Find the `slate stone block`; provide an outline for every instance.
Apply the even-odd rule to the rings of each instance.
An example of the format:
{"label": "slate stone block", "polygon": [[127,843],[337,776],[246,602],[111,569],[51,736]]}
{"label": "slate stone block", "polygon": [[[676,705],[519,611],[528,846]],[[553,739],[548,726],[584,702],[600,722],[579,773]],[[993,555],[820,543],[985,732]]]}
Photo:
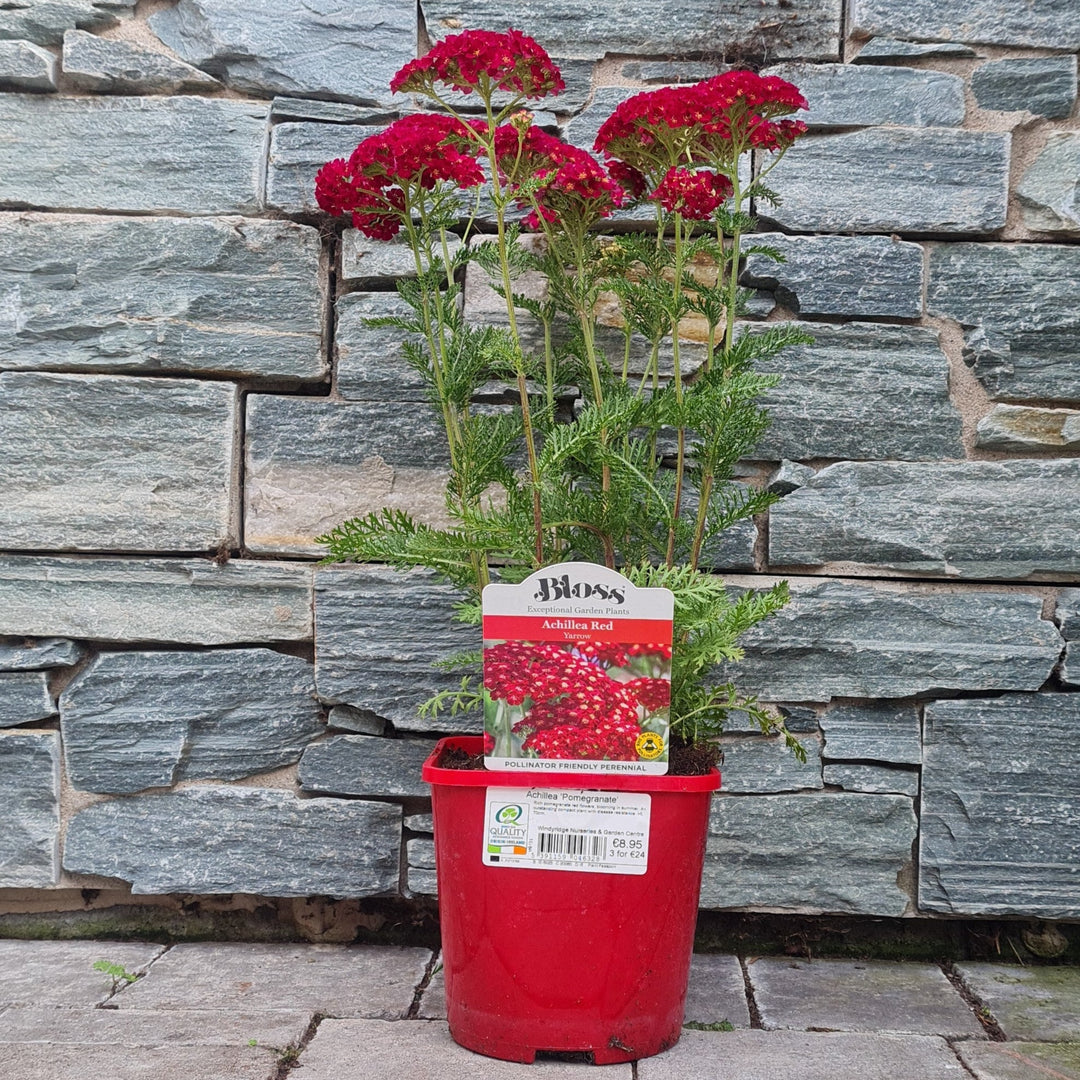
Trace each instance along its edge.
{"label": "slate stone block", "polygon": [[0,789],[5,793],[4,828],[0,832],[0,888],[46,888],[56,885],[59,875],[58,847],[60,822],[60,780],[58,736],[52,732],[16,732],[0,734]]}
{"label": "slate stone block", "polygon": [[1019,460],[946,463],[844,462],[825,468],[770,510],[770,562],[772,566],[821,565],[839,561],[954,577],[1017,579],[1036,574],[1076,573],[1080,566],[1075,540],[1080,524],[1080,460]]}
{"label": "slate stone block", "polygon": [[67,30],[64,35],[62,64],[65,76],[78,88],[98,92],[121,93],[156,93],[169,94],[184,90],[206,91],[221,88],[219,81],[194,67],[165,54],[136,43],[117,39],[107,39],[79,30]]}
{"label": "slate stone block", "polygon": [[1061,589],[1058,595],[1057,608],[1057,618],[1063,636],[1067,641],[1080,640],[1080,588]]}
{"label": "slate stone block", "polygon": [[898,916],[906,911],[911,900],[898,882],[898,875],[908,872],[917,828],[911,799],[902,796],[840,793],[713,797],[711,809],[700,907],[711,909],[767,909],[801,913],[850,913]]}
{"label": "slate stone block", "polygon": [[0,38],[7,39],[25,38],[39,45],[55,45],[60,43],[65,30],[77,26],[87,30],[108,27],[133,14],[137,0],[33,0],[33,2],[13,4],[0,10]]}
{"label": "slate stone block", "polygon": [[793,63],[766,68],[762,74],[778,76],[798,86],[809,104],[809,110],[795,115],[813,128],[894,125],[908,127],[947,127],[961,124],[964,117],[963,81],[960,76],[924,69],[891,67]]}
{"label": "slate stone block", "polygon": [[1080,446],[1080,409],[1049,409],[1016,405],[998,404],[977,423],[975,446],[988,449],[1015,450],[1025,449],[1044,450],[1060,447],[1069,448]]}
{"label": "slate stone block", "polygon": [[384,401],[343,404],[325,399],[252,395],[248,396],[245,509],[245,543],[252,551],[323,555],[326,550],[314,541],[347,519],[390,507],[407,511],[429,524],[445,524],[446,443],[441,416],[426,403],[402,402],[392,408]]}
{"label": "slate stone block", "polygon": [[859,705],[834,705],[821,714],[819,721],[825,737],[824,757],[827,762],[854,761],[917,765],[921,763],[921,724],[917,707],[912,703],[899,703],[886,701]]}
{"label": "slate stone block", "polygon": [[[363,235],[358,229],[346,229],[342,236],[340,281],[352,284],[382,283],[402,278],[416,277],[416,265],[412,250],[400,236],[391,241],[373,240]],[[461,249],[461,239],[451,234],[448,238],[448,248],[451,258]]]}
{"label": "slate stone block", "polygon": [[1059,670],[1061,680],[1068,686],[1080,686],[1080,647],[1074,642],[1067,642],[1063,661]]}
{"label": "slate stone block", "polygon": [[853,0],[849,14],[848,33],[857,37],[876,35],[891,35],[919,41],[957,41],[970,43],[1041,47],[1073,51],[1080,49],[1080,30],[1072,0],[1042,0],[1034,6],[1018,6],[1010,0],[914,0],[899,6],[891,0]]}
{"label": "slate stone block", "polygon": [[51,52],[29,41],[15,40],[0,40],[0,85],[22,91],[38,91],[51,92],[56,90],[57,60]]}
{"label": "slate stone block", "polygon": [[1015,58],[988,62],[976,68],[971,77],[971,89],[980,108],[1003,111],[1027,111],[1037,116],[1064,118],[1071,113],[1077,94],[1077,56],[1048,56],[1033,58]]}
{"label": "slate stone block", "polygon": [[421,779],[421,766],[433,750],[435,742],[427,740],[382,738],[363,735],[343,735],[321,741],[308,747],[300,760],[299,779],[302,790],[323,794],[407,797],[429,797],[430,789]]}
{"label": "slate stone block", "polygon": [[[775,0],[759,3],[748,0],[721,0],[705,10],[690,0],[631,1],[620,6],[616,20],[604,9],[569,5],[559,0],[536,0],[518,14],[514,26],[535,38],[553,56],[600,58],[606,53],[653,56],[718,51],[721,45],[741,55],[798,56],[810,59],[836,58],[839,46],[840,0],[809,0],[794,11]],[[429,34],[442,38],[462,27],[489,27],[505,25],[506,10],[493,0],[424,0],[422,7]]]}
{"label": "slate stone block", "polygon": [[61,210],[177,213],[197,216],[254,212],[258,206],[258,187],[265,135],[266,107],[249,102],[188,96],[166,97],[64,97],[33,95],[0,95],[0,127],[11,135],[0,150],[0,206],[26,206]]}
{"label": "slate stone block", "polygon": [[178,892],[213,894],[240,892],[266,896],[306,896],[361,897],[397,893],[399,877],[401,810],[396,804],[355,800],[299,799],[282,790],[241,787],[201,786],[166,794],[136,796],[97,803],[75,814],[67,829],[63,866],[70,872],[116,877],[131,882],[133,893],[154,894]]}
{"label": "slate stone block", "polygon": [[925,710],[920,840],[919,906],[921,910],[982,916],[1017,915],[1068,919],[1080,916],[1080,784],[1075,767],[1075,733],[1080,720],[1080,693],[1009,694],[998,698],[933,702]]}
{"label": "slate stone block", "polygon": [[382,736],[386,730],[386,720],[368,711],[347,705],[335,705],[330,709],[327,721],[329,728],[342,730],[367,735]]}
{"label": "slate stone block", "polygon": [[34,671],[59,667],[72,666],[80,662],[85,656],[87,651],[82,645],[66,639],[52,638],[39,640],[31,639],[0,641],[0,671]]}
{"label": "slate stone block", "polygon": [[1077,202],[1077,186],[1080,181],[1080,134],[1073,132],[1052,132],[1035,161],[1021,179],[1016,189],[1016,196],[1023,209],[1024,222],[1030,229],[1063,235],[1070,238],[1080,235],[1080,207]]}
{"label": "slate stone block", "polygon": [[723,790],[730,793],[772,793],[822,789],[821,743],[813,737],[798,740],[808,756],[804,764],[785,745],[782,739],[752,736],[725,736],[719,742],[725,757],[721,766]]}
{"label": "slate stone block", "polygon": [[412,838],[406,843],[408,865],[410,869],[420,869],[435,870],[435,847],[433,839],[421,838]]}
{"label": "slate stone block", "polygon": [[621,73],[624,78],[635,81],[669,84],[693,83],[713,77],[725,70],[725,65],[717,62],[698,61],[661,60],[628,61],[621,66]]}
{"label": "slate stone block", "polygon": [[254,9],[242,0],[180,0],[180,4],[154,12],[147,21],[156,35],[185,60],[217,75],[232,88],[258,95],[291,94],[376,104],[390,99],[389,82],[396,71],[416,55],[416,11],[410,0],[364,1],[343,6],[299,6],[287,0],[264,0]]}
{"label": "slate stone block", "polygon": [[18,671],[14,672],[0,671],[0,726],[13,726],[48,719],[57,714],[56,704],[49,690],[47,677],[44,672],[28,671]]}
{"label": "slate stone block", "polygon": [[396,116],[396,110],[377,106],[363,106],[342,102],[284,96],[277,96],[271,102],[270,119],[273,124],[289,121],[313,121],[319,123],[369,125],[376,124],[386,124]]}
{"label": "slate stone block", "polygon": [[992,399],[1036,400],[1080,401],[1080,314],[1074,300],[1080,285],[1080,247],[1054,244],[959,244],[936,245],[931,249],[927,299],[928,314],[953,318],[969,331],[965,358]]}
{"label": "slate stone block", "polygon": [[1019,593],[969,590],[944,592],[902,591],[850,581],[798,579],[791,582],[792,600],[786,607],[739,638],[745,660],[716,670],[724,681],[733,680],[741,691],[779,702],[826,702],[835,697],[899,698],[940,690],[1035,690],[1046,680],[1061,654],[1061,639],[1054,624],[1041,619],[1041,597]]}
{"label": "slate stone block", "polygon": [[573,145],[594,154],[594,143],[600,128],[617,106],[642,91],[640,87],[614,86],[597,86],[593,92],[589,103],[582,112],[567,122],[563,127],[563,139]]}
{"label": "slate stone block", "polygon": [[874,765],[846,764],[826,764],[823,769],[823,776],[825,784],[839,787],[847,791],[875,793],[895,793],[914,797],[918,795],[919,787],[919,775],[917,771],[900,769]]}
{"label": "slate stone block", "polygon": [[73,787],[86,791],[126,794],[194,779],[233,780],[296,763],[305,747],[325,731],[315,695],[313,666],[306,660],[265,649],[238,649],[212,652],[129,652],[101,654],[62,692],[60,706],[66,768]]}
{"label": "slate stone block", "polygon": [[761,366],[782,376],[780,384],[761,396],[772,422],[758,446],[747,456],[757,460],[824,458],[918,459],[962,456],[961,419],[948,396],[948,363],[934,332],[918,328],[855,323],[841,326],[807,324],[802,327],[815,338],[812,345],[790,347]]}
{"label": "slate stone block", "polygon": [[971,58],[977,56],[976,51],[962,44],[951,42],[941,42],[921,43],[882,37],[875,37],[867,42],[851,62],[857,64],[865,64],[902,63],[926,56],[934,57]]}
{"label": "slate stone block", "polygon": [[341,566],[316,571],[316,682],[321,700],[334,704],[347,703],[391,720],[398,731],[438,731],[446,728],[469,733],[483,730],[480,713],[434,718],[418,716],[418,707],[437,692],[459,688],[462,674],[436,670],[431,664],[462,652],[480,649],[480,630],[452,620],[459,592],[419,571],[401,573],[377,566]]}
{"label": "slate stone block", "polygon": [[122,377],[0,372],[0,438],[6,449],[0,468],[0,484],[6,495],[0,510],[0,547],[18,550],[104,551],[207,550],[236,543],[233,480],[237,411],[235,386],[180,379],[135,379]]}
{"label": "slate stone block", "polygon": [[120,372],[192,372],[291,379],[323,379],[329,371],[321,349],[323,313],[320,280],[320,244],[316,229],[287,222],[238,219],[130,218],[32,214],[0,214],[0,291],[11,330],[0,339],[0,366],[11,369],[50,369]]}
{"label": "slate stone block", "polygon": [[208,560],[31,557],[7,556],[0,559],[0,634],[42,636],[57,633],[93,640],[212,645],[312,640],[312,568],[295,564],[235,560],[220,566]]}
{"label": "slate stone block", "polygon": [[808,135],[773,169],[768,183],[784,195],[780,207],[758,207],[762,219],[795,232],[892,233],[987,233],[1004,226],[1008,195],[1009,137],[999,133],[938,129],[879,128],[845,133]]}
{"label": "slate stone block", "polygon": [[411,317],[416,313],[396,292],[355,292],[341,297],[337,303],[337,328],[335,336],[336,367],[336,388],[340,397],[350,401],[378,401],[386,403],[388,412],[392,404],[400,401],[425,402],[429,400],[423,381],[405,358],[403,346],[406,341],[416,346],[423,343],[419,334],[408,334],[395,327],[373,327],[366,324],[366,320],[387,317]]}
{"label": "slate stone block", "polygon": [[744,285],[772,290],[778,302],[801,316],[840,315],[855,317],[880,316],[915,319],[922,314],[923,252],[919,245],[897,241],[888,237],[788,236],[778,233],[763,233],[744,238],[743,245],[765,245],[779,249],[786,261],[779,263],[763,255],[749,254],[741,280]]}

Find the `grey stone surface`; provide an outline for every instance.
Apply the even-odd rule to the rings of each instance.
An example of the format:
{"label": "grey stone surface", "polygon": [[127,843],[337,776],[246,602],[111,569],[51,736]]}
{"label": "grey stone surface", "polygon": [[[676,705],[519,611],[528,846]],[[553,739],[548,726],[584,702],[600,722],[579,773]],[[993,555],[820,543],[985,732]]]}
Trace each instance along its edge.
{"label": "grey stone surface", "polygon": [[433,839],[427,838],[410,838],[406,844],[407,860],[410,870],[415,868],[434,871],[436,867],[435,856],[435,847]]}
{"label": "grey stone surface", "polygon": [[948,363],[934,332],[920,328],[854,323],[840,326],[802,325],[814,338],[814,344],[790,347],[761,367],[781,375],[781,383],[761,396],[772,421],[762,440],[749,457],[761,460],[843,458],[937,459],[962,456],[960,416],[948,396]]}
{"label": "grey stone surface", "polygon": [[417,832],[433,833],[433,815],[429,813],[421,813],[419,814],[407,814],[404,820],[405,827],[410,830]]}
{"label": "grey stone surface", "polygon": [[[0,888],[45,888],[55,885],[58,879],[58,846],[60,822],[60,771],[58,737],[54,732],[18,732],[0,732],[0,788],[5,794],[4,828],[0,834]],[[0,980],[0,1002],[18,1000],[8,997]]]}
{"label": "grey stone surface", "polygon": [[167,97],[63,97],[36,95],[0,95],[0,128],[12,134],[0,149],[0,207],[23,206],[86,211],[172,212],[197,216],[254,212],[258,206],[258,187],[265,134],[266,106],[248,102],[187,96]]}
{"label": "grey stone surface", "polygon": [[[392,241],[373,240],[365,236],[357,229],[346,229],[342,236],[340,280],[351,283],[372,283],[416,276],[416,267],[413,252],[400,236]],[[448,248],[451,258],[461,248],[461,239],[451,233],[448,237]]]}
{"label": "grey stone surface", "polygon": [[977,56],[975,50],[962,44],[951,42],[938,42],[922,43],[883,37],[875,37],[867,42],[852,61],[857,64],[866,63],[875,64],[916,60],[922,57],[947,57],[970,58]]}
{"label": "grey stone surface", "polygon": [[147,372],[191,372],[298,379],[323,379],[329,371],[321,349],[323,315],[320,282],[320,245],[316,229],[287,222],[238,219],[128,218],[32,214],[0,214],[0,308],[8,320],[9,333],[0,338],[0,366],[7,368]]}
{"label": "grey stone surface", "polygon": [[[55,1007],[73,1008],[95,1006],[107,1000],[112,993],[113,979],[108,974],[92,969],[98,959],[120,964],[133,974],[141,975],[164,950],[163,945],[113,941],[26,941],[0,938],[0,1003],[18,1006],[47,1006],[53,1017],[53,1038],[62,1038],[57,1030]],[[8,1021],[18,1019],[8,1012],[0,1029],[0,1041],[7,1041]]]}
{"label": "grey stone surface", "polygon": [[[840,8],[839,0],[810,0],[794,11],[773,0],[763,5],[747,0],[721,0],[704,11],[690,0],[662,0],[658,3],[633,0],[620,6],[618,19],[612,20],[604,9],[580,7],[553,0],[535,0],[517,14],[516,27],[535,38],[555,57],[601,58],[606,52],[656,56],[715,51],[719,40],[741,55],[798,56],[810,59],[836,58],[839,46]],[[440,38],[462,27],[497,27],[506,23],[505,9],[494,0],[425,0],[423,7],[429,33]]]}
{"label": "grey stone surface", "polygon": [[1062,633],[1066,640],[1071,641],[1080,639],[1080,589],[1076,588],[1062,589],[1058,594],[1057,617]]}
{"label": "grey stone surface", "polygon": [[391,408],[383,401],[343,404],[319,398],[250,395],[248,403],[245,491],[245,543],[252,551],[323,555],[326,551],[314,541],[349,518],[388,508],[406,510],[427,524],[444,524],[446,469],[439,466],[447,457],[441,416],[426,403],[402,402]]}
{"label": "grey stone surface", "polygon": [[31,639],[26,638],[19,640],[0,641],[0,671],[33,671],[74,665],[86,656],[86,649],[78,643],[62,638]]}
{"label": "grey stone surface", "polygon": [[0,39],[13,39],[26,38],[40,45],[52,45],[59,44],[66,29],[77,26],[87,29],[104,28],[116,24],[120,19],[133,14],[137,0],[30,0],[30,2],[13,3],[0,10]]}
{"label": "grey stone surface", "polygon": [[827,701],[834,697],[898,698],[940,690],[1035,690],[1047,679],[1060,654],[1062,642],[1055,626],[1041,618],[1042,602],[1040,596],[1000,591],[901,591],[862,582],[804,579],[792,580],[792,602],[739,639],[746,659],[717,672],[724,678],[733,679],[742,691],[780,702]]}
{"label": "grey stone surface", "polygon": [[988,62],[976,68],[971,77],[971,87],[977,103],[983,109],[1007,111],[1025,110],[1035,115],[1051,118],[1066,118],[1071,112],[1077,96],[1077,57],[1073,55],[998,60]]}
{"label": "grey stone surface", "polygon": [[1074,237],[1080,233],[1080,204],[1077,199],[1080,186],[1080,132],[1054,132],[1049,135],[1045,146],[1016,187],[1016,197],[1023,209],[1024,222],[1031,229]]}
{"label": "grey stone surface", "polygon": [[441,730],[448,725],[456,731],[480,732],[483,720],[478,713],[439,718],[420,717],[418,707],[438,691],[457,689],[462,675],[432,668],[434,661],[481,648],[480,629],[453,621],[453,605],[461,598],[455,590],[418,571],[402,573],[375,566],[342,567],[319,570],[316,575],[316,682],[320,698],[332,704],[347,703],[390,719],[399,731]]}
{"label": "grey stone surface", "polygon": [[409,867],[407,871],[407,892],[409,896],[437,896],[437,874],[431,870]]}
{"label": "grey stone surface", "polygon": [[410,0],[354,2],[346,6],[299,6],[287,0],[264,0],[254,9],[242,0],[180,0],[178,5],[153,12],[148,21],[155,34],[185,60],[221,77],[230,87],[255,94],[294,94],[375,104],[390,99],[389,82],[397,70],[416,55],[416,11]]}
{"label": "grey stone surface", "polygon": [[217,1046],[172,1045],[148,1048],[140,1048],[69,1045],[17,1045],[6,1048],[5,1064],[19,1080],[84,1080],[89,1077],[109,1075],[110,1080],[140,1080],[151,1075],[156,1080],[189,1080],[193,1077],[208,1080],[273,1080],[279,1068],[278,1055],[265,1048],[247,1046],[243,1039],[238,1046]]}
{"label": "grey stone surface", "polygon": [[691,83],[706,79],[721,73],[724,69],[724,65],[714,61],[693,61],[663,60],[628,61],[622,64],[621,71],[622,76],[629,80],[670,84]]}
{"label": "grey stone surface", "polygon": [[65,76],[78,88],[98,92],[123,93],[175,93],[182,90],[209,90],[219,88],[221,84],[211,76],[182,61],[134,42],[115,39],[106,39],[78,30],[69,30],[64,34],[62,63]]}
{"label": "grey stone surface", "polygon": [[788,236],[778,233],[763,233],[744,238],[744,245],[765,245],[779,249],[787,261],[779,263],[763,255],[749,254],[741,279],[743,284],[771,290],[780,304],[801,316],[830,315],[918,318],[922,313],[923,253],[921,246],[881,236],[855,237],[827,236]]}
{"label": "grey stone surface", "polygon": [[642,88],[622,86],[598,86],[594,90],[589,103],[581,113],[570,120],[563,126],[563,138],[573,145],[591,152],[599,129],[619,104],[640,92]]}
{"label": "grey stone surface", "polygon": [[825,784],[839,787],[847,791],[875,793],[891,793],[917,797],[919,790],[919,776],[916,771],[873,765],[849,764],[826,764],[823,769],[823,777]]}
{"label": "grey stone surface", "polygon": [[860,1031],[903,1034],[939,1035],[945,1037],[985,1037],[980,1023],[937,965],[824,959],[811,961],[761,957],[748,964],[747,969],[765,1029]]}
{"label": "grey stone surface", "polygon": [[266,205],[290,213],[321,213],[315,199],[315,177],[320,168],[332,159],[348,158],[361,140],[384,129],[385,124],[369,125],[344,125],[336,123],[288,122],[275,124],[271,129],[269,151],[266,169]]}
{"label": "grey stone surface", "polygon": [[708,908],[898,916],[906,912],[911,899],[899,881],[911,873],[911,848],[916,836],[916,821],[911,798],[895,795],[817,793],[809,794],[714,797],[712,802],[700,907]]}
{"label": "grey stone surface", "polygon": [[962,244],[937,245],[931,250],[927,300],[927,313],[954,319],[966,328],[974,328],[967,338],[966,359],[992,399],[1080,401],[1080,314],[1073,300],[1080,286],[1080,247],[1065,245],[1035,244]]}
{"label": "grey stone surface", "polygon": [[742,967],[737,956],[696,953],[692,955],[684,1015],[684,1024],[712,1025],[726,1021],[737,1029],[750,1028],[750,1018]]}
{"label": "grey stone surface", "polygon": [[827,761],[865,761],[894,764],[921,764],[921,725],[917,707],[912,703],[898,703],[885,701],[859,705],[834,705],[821,714],[819,721],[825,737],[824,756]]}
{"label": "grey stone surface", "polygon": [[1074,542],[1080,525],[1080,460],[1020,460],[1012,461],[943,463],[843,462],[824,469],[770,510],[770,559],[773,566],[816,565],[839,561],[956,577],[1021,578],[1038,573],[1055,574],[1080,572],[1080,555]]}
{"label": "grey stone surface", "polygon": [[679,1043],[665,1053],[638,1063],[638,1080],[713,1080],[727,1073],[741,1080],[823,1080],[967,1080],[966,1074],[946,1041],[936,1037],[844,1033],[739,1031],[730,1033],[684,1031]]}
{"label": "grey stone surface", "polygon": [[787,494],[801,486],[814,476],[816,471],[814,468],[784,459],[770,479],[767,489],[782,496]]}
{"label": "grey stone surface", "polygon": [[270,116],[272,124],[287,121],[312,121],[320,123],[347,124],[386,124],[397,115],[395,110],[377,106],[363,106],[342,102],[287,96],[277,96],[271,101]]}
{"label": "grey stone surface", "polygon": [[0,85],[22,91],[41,91],[50,92],[56,89],[57,60],[51,52],[29,41],[15,40],[0,40]]}
{"label": "grey stone surface", "polygon": [[1064,659],[1059,670],[1061,679],[1066,685],[1075,687],[1080,685],[1080,647],[1074,642],[1069,642],[1066,647]]}
{"label": "grey stone surface", "polygon": [[114,1003],[123,1014],[133,1010],[188,1010],[194,1001],[205,1009],[256,1011],[300,1010],[338,1017],[366,1017],[396,1020],[404,1018],[431,954],[428,949],[325,945],[289,945],[238,943],[193,943],[176,945],[154,965],[150,976],[126,988]]}
{"label": "grey stone surface", "polygon": [[1080,917],[1080,839],[1080,780],[1065,763],[1073,760],[1075,732],[1080,720],[1080,694],[1010,694],[999,698],[933,702],[925,708],[920,841],[920,909],[955,914],[1006,915],[1018,914],[1051,918]]}
{"label": "grey stone surface", "polygon": [[987,233],[1005,225],[1009,162],[1008,136],[998,133],[937,129],[880,128],[846,133],[807,135],[773,170],[768,184],[783,194],[782,205],[757,209],[763,219],[795,232],[908,233]]}
{"label": "grey stone surface", "polygon": [[1034,1043],[1021,1042],[995,1043],[964,1042],[957,1045],[957,1052],[961,1060],[977,1080],[1030,1080],[1038,1075],[1058,1080],[1080,1080],[1080,1053],[1076,1044]]}
{"label": "grey stone surface", "polygon": [[114,376],[0,372],[0,437],[6,449],[0,472],[5,498],[0,511],[0,547],[19,550],[147,551],[209,550],[237,543],[233,473],[238,404],[235,386],[178,379],[136,379]]}
{"label": "grey stone surface", "polygon": [[47,677],[44,672],[28,671],[8,672],[0,671],[0,726],[17,725],[50,718],[56,715],[56,705],[49,691]]}
{"label": "grey stone surface", "polygon": [[725,757],[721,766],[723,790],[730,793],[767,793],[809,790],[820,790],[823,786],[820,740],[812,737],[799,739],[808,759],[802,764],[785,745],[782,739],[757,736],[726,736],[719,741]]}
{"label": "grey stone surface", "polygon": [[978,421],[976,432],[976,446],[988,449],[1026,449],[1045,450],[1059,447],[1070,448],[1080,446],[1080,409],[1053,409],[1003,404],[996,404],[988,414]]}
{"label": "grey stone surface", "polygon": [[792,63],[764,69],[764,75],[775,75],[795,84],[807,99],[810,109],[796,116],[814,128],[890,125],[909,127],[946,127],[959,125],[964,119],[963,81],[960,76],[931,70],[897,67]]}
{"label": "grey stone surface", "polygon": [[[336,390],[341,397],[349,401],[424,402],[429,401],[423,381],[404,356],[403,344],[408,341],[415,346],[422,346],[421,335],[408,334],[394,327],[373,327],[365,324],[366,319],[415,316],[414,311],[397,292],[356,292],[342,296],[337,302],[337,327],[335,337],[336,365]],[[387,244],[386,248],[392,253],[395,246]],[[435,409],[428,409],[435,416]]]}
{"label": "grey stone surface", "polygon": [[96,803],[78,812],[67,827],[63,863],[67,871],[119,878],[131,882],[133,893],[250,893],[269,896],[305,896],[314,894],[352,898],[398,892],[401,813],[398,805],[355,800],[299,799],[284,790],[244,787],[198,786],[166,794],[138,796]]}
{"label": "grey stone surface", "polygon": [[848,32],[858,37],[874,34],[895,35],[919,41],[958,41],[972,43],[1043,47],[1074,51],[1080,48],[1080,30],[1072,0],[1042,0],[1038,5],[1021,7],[1009,0],[915,0],[899,6],[892,0],[853,0],[849,15]]}
{"label": "grey stone surface", "polygon": [[63,692],[60,703],[66,769],[73,787],[86,791],[125,794],[193,779],[237,779],[295,763],[307,745],[325,730],[314,694],[314,670],[308,660],[263,649],[237,649],[212,652],[128,652],[100,654]]}
{"label": "grey stone surface", "polygon": [[299,779],[302,790],[323,794],[408,797],[428,797],[431,789],[421,779],[421,766],[433,750],[435,743],[427,740],[382,738],[364,735],[343,735],[321,741],[307,748],[300,762]]}
{"label": "grey stone surface", "polygon": [[371,713],[348,705],[335,705],[330,709],[328,717],[328,727],[335,728],[360,734],[382,736],[386,729],[386,722],[384,718],[378,717]]}
{"label": "grey stone surface", "polygon": [[[341,1080],[343,1076],[390,1077],[408,1075],[411,1080],[474,1080],[480,1068],[486,1080],[526,1080],[537,1077],[547,1080],[570,1080],[581,1075],[582,1065],[576,1062],[546,1061],[538,1065],[527,1065],[478,1056],[453,1042],[445,1023],[440,1021],[398,1024],[375,1020],[331,1020],[324,1021],[302,1056],[304,1080]],[[615,1080],[630,1080],[632,1065],[606,1067],[603,1074]]]}
{"label": "grey stone surface", "polygon": [[0,559],[0,634],[42,636],[54,633],[115,642],[150,642],[211,645],[312,640],[312,570],[306,566],[236,561],[220,566],[205,560],[25,557],[9,556]]}
{"label": "grey stone surface", "polygon": [[1080,967],[1034,966],[963,961],[955,965],[964,984],[980,1003],[987,1006],[1009,1040],[1037,1042],[1080,1042]]}

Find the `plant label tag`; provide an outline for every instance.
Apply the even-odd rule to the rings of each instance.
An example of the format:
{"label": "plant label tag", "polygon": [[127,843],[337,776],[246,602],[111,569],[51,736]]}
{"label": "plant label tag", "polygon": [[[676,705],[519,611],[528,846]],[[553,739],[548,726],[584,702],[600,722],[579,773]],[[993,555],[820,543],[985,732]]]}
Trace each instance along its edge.
{"label": "plant label tag", "polygon": [[485,764],[488,769],[661,775],[668,769],[673,593],[665,588],[639,588],[617,572],[593,563],[568,562],[541,569],[517,585],[489,584],[483,592]]}
{"label": "plant label tag", "polygon": [[651,796],[645,793],[554,788],[489,788],[486,793],[483,863],[489,866],[639,875],[647,871]]}

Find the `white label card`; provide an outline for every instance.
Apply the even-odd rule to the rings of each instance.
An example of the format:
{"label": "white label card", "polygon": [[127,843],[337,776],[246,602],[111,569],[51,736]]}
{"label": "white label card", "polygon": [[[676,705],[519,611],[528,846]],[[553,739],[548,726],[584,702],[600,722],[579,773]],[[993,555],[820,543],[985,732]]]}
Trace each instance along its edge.
{"label": "white label card", "polygon": [[486,793],[483,863],[489,866],[643,875],[647,870],[651,796],[645,793],[553,788],[520,788],[488,787]]}

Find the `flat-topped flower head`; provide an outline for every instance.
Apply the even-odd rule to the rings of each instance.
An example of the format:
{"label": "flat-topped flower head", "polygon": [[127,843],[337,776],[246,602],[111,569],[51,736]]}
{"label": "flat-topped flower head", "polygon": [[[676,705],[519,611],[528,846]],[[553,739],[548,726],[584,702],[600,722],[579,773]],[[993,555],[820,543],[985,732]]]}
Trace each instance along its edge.
{"label": "flat-topped flower head", "polygon": [[672,168],[649,197],[659,203],[667,213],[679,212],[684,218],[694,220],[709,220],[715,211],[733,192],[732,183],[727,177],[707,170],[698,171]]}
{"label": "flat-topped flower head", "polygon": [[469,30],[448,37],[434,46],[426,55],[406,64],[391,80],[390,89],[395,92],[413,92],[433,95],[437,84],[466,94],[475,91],[488,94],[494,90],[506,91],[521,97],[533,99],[560,92],[565,87],[560,73],[546,52],[535,40],[519,31],[510,29],[503,33],[481,30]]}

